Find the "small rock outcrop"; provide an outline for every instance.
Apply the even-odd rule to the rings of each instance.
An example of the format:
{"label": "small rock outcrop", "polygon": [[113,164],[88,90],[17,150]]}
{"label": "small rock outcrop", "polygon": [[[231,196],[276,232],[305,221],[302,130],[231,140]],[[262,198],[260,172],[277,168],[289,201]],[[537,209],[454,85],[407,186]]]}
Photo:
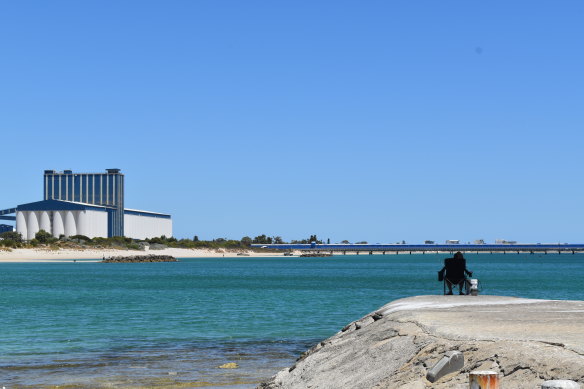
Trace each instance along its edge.
{"label": "small rock outcrop", "polygon": [[178,262],[178,260],[172,256],[168,255],[156,255],[150,254],[152,255],[145,255],[123,256],[117,256],[113,257],[105,258],[100,262],[104,263],[129,263],[152,262]]}

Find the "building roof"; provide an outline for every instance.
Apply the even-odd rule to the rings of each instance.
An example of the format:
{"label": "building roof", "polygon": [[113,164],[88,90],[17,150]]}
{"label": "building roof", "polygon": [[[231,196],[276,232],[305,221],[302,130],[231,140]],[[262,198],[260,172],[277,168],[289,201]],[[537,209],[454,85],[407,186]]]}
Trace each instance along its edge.
{"label": "building roof", "polygon": [[[106,211],[109,209],[116,209],[112,206],[105,206],[85,203],[60,200],[43,200],[41,201],[18,205],[15,211],[44,211],[67,210],[87,210]],[[128,209],[124,209],[124,214],[162,218],[171,218],[171,215],[167,214],[153,212],[142,210]]]}
{"label": "building roof", "polygon": [[60,171],[52,170],[44,170],[44,174],[47,175],[74,175],[72,174],[79,175],[89,175],[110,174],[121,174],[121,169],[117,168],[109,168],[111,169],[106,169],[106,173],[102,172],[96,173],[98,172],[78,172],[74,173],[73,170],[69,169],[64,170],[59,172]]}
{"label": "building roof", "polygon": [[171,218],[171,215],[167,214],[152,212],[148,211],[131,209],[125,208],[123,213],[128,214],[142,216],[156,217],[163,218]]}
{"label": "building roof", "polygon": [[92,210],[105,211],[109,208],[114,208],[99,205],[76,202],[61,200],[43,200],[41,201],[18,205],[16,211],[40,211],[69,210],[86,210],[88,209]]}

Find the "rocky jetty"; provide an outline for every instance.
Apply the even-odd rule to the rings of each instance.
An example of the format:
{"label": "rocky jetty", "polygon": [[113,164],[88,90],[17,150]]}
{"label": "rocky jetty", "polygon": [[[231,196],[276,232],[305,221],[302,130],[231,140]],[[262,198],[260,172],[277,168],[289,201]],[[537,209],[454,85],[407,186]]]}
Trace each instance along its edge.
{"label": "rocky jetty", "polygon": [[326,253],[304,253],[306,254],[302,254],[298,257],[332,257],[332,254]]}
{"label": "rocky jetty", "polygon": [[117,256],[113,257],[105,258],[100,262],[104,263],[128,263],[151,262],[179,262],[175,257],[168,255],[156,255],[150,254],[152,255],[145,255],[123,256]]}
{"label": "rocky jetty", "polygon": [[[584,385],[584,301],[537,300],[492,296],[419,296],[394,301],[348,325],[332,337],[321,342],[304,353],[292,367],[282,370],[270,380],[259,385],[260,389],[305,388],[319,389],[348,388],[390,388],[413,389],[433,388],[437,389],[468,388],[469,372],[479,370],[491,370],[498,373],[503,388],[524,389],[540,388],[545,380],[572,380]],[[446,356],[458,355],[462,353],[463,360],[456,369],[432,382],[428,381],[428,372]]]}

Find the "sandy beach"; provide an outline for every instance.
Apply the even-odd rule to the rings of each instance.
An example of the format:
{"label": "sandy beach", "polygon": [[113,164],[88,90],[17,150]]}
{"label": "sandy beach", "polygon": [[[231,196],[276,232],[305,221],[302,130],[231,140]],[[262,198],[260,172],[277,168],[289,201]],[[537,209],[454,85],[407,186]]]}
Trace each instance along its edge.
{"label": "sandy beach", "polygon": [[[115,249],[111,248],[103,249],[94,248],[88,249],[75,249],[69,248],[65,249],[31,248],[24,249],[13,249],[10,251],[4,249],[0,249],[0,263],[7,262],[68,262],[76,259],[93,260],[101,260],[103,257],[153,254],[160,255],[170,255],[176,258],[199,258],[222,257],[230,258],[237,257],[241,253],[247,254],[252,257],[279,257],[283,256],[283,252],[255,252],[250,250],[232,249],[201,249],[169,248],[157,250],[149,250],[145,251],[137,250]],[[361,252],[347,251],[346,253],[336,252],[333,255],[356,255],[366,256],[370,253],[366,251]],[[411,253],[405,250],[400,252],[387,252],[385,255],[389,256],[398,255],[407,255]],[[304,253],[299,250],[294,250],[293,255],[298,256]],[[469,252],[472,254],[477,254],[486,255],[491,253],[485,252]],[[412,251],[411,255],[424,254],[432,254]],[[451,254],[448,252],[437,252],[434,254],[442,254],[446,256]],[[378,252],[374,252],[374,255],[384,255]],[[327,253],[324,249],[322,252]]]}
{"label": "sandy beach", "polygon": [[179,258],[198,258],[221,257],[238,257],[238,253],[244,253],[254,257],[281,257],[283,253],[260,253],[244,250],[202,249],[169,248],[158,250],[153,250],[143,251],[139,250],[107,249],[57,249],[59,250],[40,248],[27,248],[25,249],[0,250],[0,263],[7,262],[69,262],[76,259],[95,260],[100,260],[104,257],[152,254],[161,255],[169,255]]}

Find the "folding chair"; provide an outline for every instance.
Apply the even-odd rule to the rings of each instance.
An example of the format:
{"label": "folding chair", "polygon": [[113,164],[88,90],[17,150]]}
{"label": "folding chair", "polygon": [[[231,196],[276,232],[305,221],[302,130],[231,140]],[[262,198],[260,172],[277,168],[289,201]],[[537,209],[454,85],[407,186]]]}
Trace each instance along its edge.
{"label": "folding chair", "polygon": [[459,289],[459,294],[467,295],[470,294],[470,283],[469,279],[465,277],[463,280],[458,283],[453,283],[448,280],[447,277],[444,277],[443,284],[443,294],[447,296],[447,289],[448,291],[447,282],[450,282],[452,285],[452,289],[454,290],[457,286]]}

